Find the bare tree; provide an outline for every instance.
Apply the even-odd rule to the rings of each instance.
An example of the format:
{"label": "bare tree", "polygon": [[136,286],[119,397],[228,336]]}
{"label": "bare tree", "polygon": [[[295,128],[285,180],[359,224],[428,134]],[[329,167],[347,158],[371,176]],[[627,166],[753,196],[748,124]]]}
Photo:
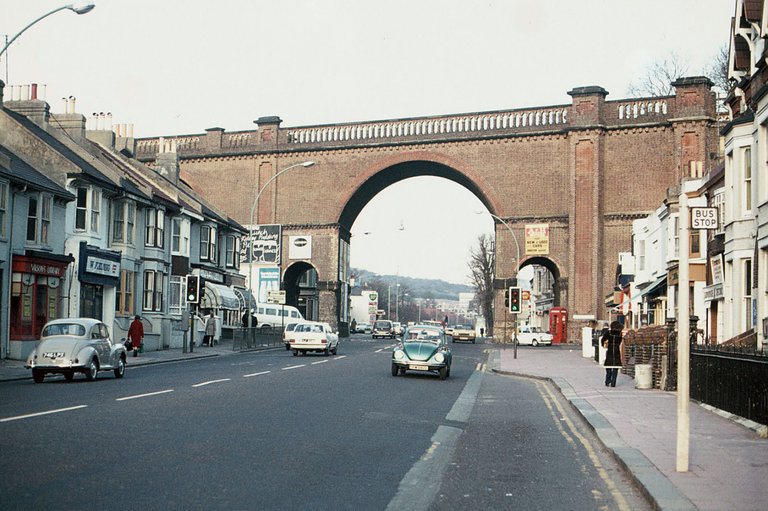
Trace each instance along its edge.
{"label": "bare tree", "polygon": [[468,264],[470,272],[469,276],[474,287],[480,311],[485,318],[487,335],[493,336],[493,305],[494,295],[493,282],[495,263],[495,253],[492,237],[482,234],[478,238],[476,247],[471,250],[470,255],[470,260]]}
{"label": "bare tree", "polygon": [[646,97],[669,96],[674,95],[674,89],[671,84],[676,80],[684,76],[688,73],[688,65],[680,56],[671,51],[668,56],[662,60],[653,63],[647,67],[645,74],[629,84],[627,92],[628,97]]}
{"label": "bare tree", "polygon": [[728,79],[728,65],[729,57],[727,45],[722,45],[715,53],[710,60],[705,69],[705,74],[714,84],[717,89],[719,95],[724,95],[728,93],[731,86]]}

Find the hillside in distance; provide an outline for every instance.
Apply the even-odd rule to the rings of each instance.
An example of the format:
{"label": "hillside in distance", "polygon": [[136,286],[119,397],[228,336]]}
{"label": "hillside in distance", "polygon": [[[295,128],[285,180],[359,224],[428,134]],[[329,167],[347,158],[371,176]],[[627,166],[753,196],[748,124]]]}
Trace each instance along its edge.
{"label": "hillside in distance", "polygon": [[352,268],[351,273],[355,280],[355,286],[366,285],[373,287],[379,287],[375,284],[382,283],[393,288],[399,283],[403,291],[404,289],[413,298],[455,300],[459,300],[459,293],[471,293],[475,291],[472,286],[450,283],[442,280],[428,279],[423,279],[393,275],[381,275],[357,268]]}

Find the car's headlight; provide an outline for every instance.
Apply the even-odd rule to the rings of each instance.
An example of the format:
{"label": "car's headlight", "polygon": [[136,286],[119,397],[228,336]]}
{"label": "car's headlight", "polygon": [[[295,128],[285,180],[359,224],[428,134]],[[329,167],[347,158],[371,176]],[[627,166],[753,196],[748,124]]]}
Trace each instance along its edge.
{"label": "car's headlight", "polygon": [[398,360],[401,360],[405,358],[405,354],[403,350],[402,350],[399,349],[394,351],[394,358]]}
{"label": "car's headlight", "polygon": [[436,353],[434,357],[435,362],[439,363],[443,363],[445,359],[445,357],[443,353]]}

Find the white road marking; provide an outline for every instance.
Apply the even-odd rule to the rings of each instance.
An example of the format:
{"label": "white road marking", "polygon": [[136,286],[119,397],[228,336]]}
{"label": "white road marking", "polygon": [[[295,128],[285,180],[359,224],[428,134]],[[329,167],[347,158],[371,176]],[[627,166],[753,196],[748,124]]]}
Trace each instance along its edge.
{"label": "white road marking", "polygon": [[261,372],[244,375],[242,376],[247,378],[250,377],[257,376],[267,374],[268,374],[272,371],[263,371]]}
{"label": "white road marking", "polygon": [[379,353],[383,351],[385,349],[383,348],[376,350],[375,353]]}
{"label": "white road marking", "polygon": [[325,360],[314,362],[310,365],[315,365],[325,363],[329,362],[328,361],[327,359]]}
{"label": "white road marking", "polygon": [[230,378],[224,378],[226,379],[222,379],[207,381],[192,385],[192,387],[200,387],[211,384],[216,383],[228,381],[230,381]]}
{"label": "white road marking", "polygon": [[339,356],[335,357],[335,360],[339,360],[348,357],[345,355],[341,355],[343,356]]}
{"label": "white road marking", "polygon": [[300,364],[302,365],[298,365],[283,367],[282,370],[289,370],[304,367],[307,365],[305,364]]}
{"label": "white road marking", "polygon": [[156,392],[148,393],[137,395],[129,396],[115,399],[117,401],[123,401],[153,396],[173,392],[174,390],[172,389],[165,390]]}
{"label": "white road marking", "polygon": [[87,407],[89,405],[81,405],[77,406],[52,410],[30,414],[19,416],[0,419],[0,422],[7,422],[11,421],[18,420],[51,414],[75,410]]}

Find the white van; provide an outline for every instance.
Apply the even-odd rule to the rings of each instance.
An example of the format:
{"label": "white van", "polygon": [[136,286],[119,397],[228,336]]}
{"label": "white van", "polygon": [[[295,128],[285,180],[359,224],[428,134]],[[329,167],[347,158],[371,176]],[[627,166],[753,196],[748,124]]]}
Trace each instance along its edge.
{"label": "white van", "polygon": [[267,329],[283,330],[285,325],[299,321],[303,321],[304,317],[300,313],[297,308],[289,305],[267,304],[256,304],[255,310],[258,323],[258,328]]}

